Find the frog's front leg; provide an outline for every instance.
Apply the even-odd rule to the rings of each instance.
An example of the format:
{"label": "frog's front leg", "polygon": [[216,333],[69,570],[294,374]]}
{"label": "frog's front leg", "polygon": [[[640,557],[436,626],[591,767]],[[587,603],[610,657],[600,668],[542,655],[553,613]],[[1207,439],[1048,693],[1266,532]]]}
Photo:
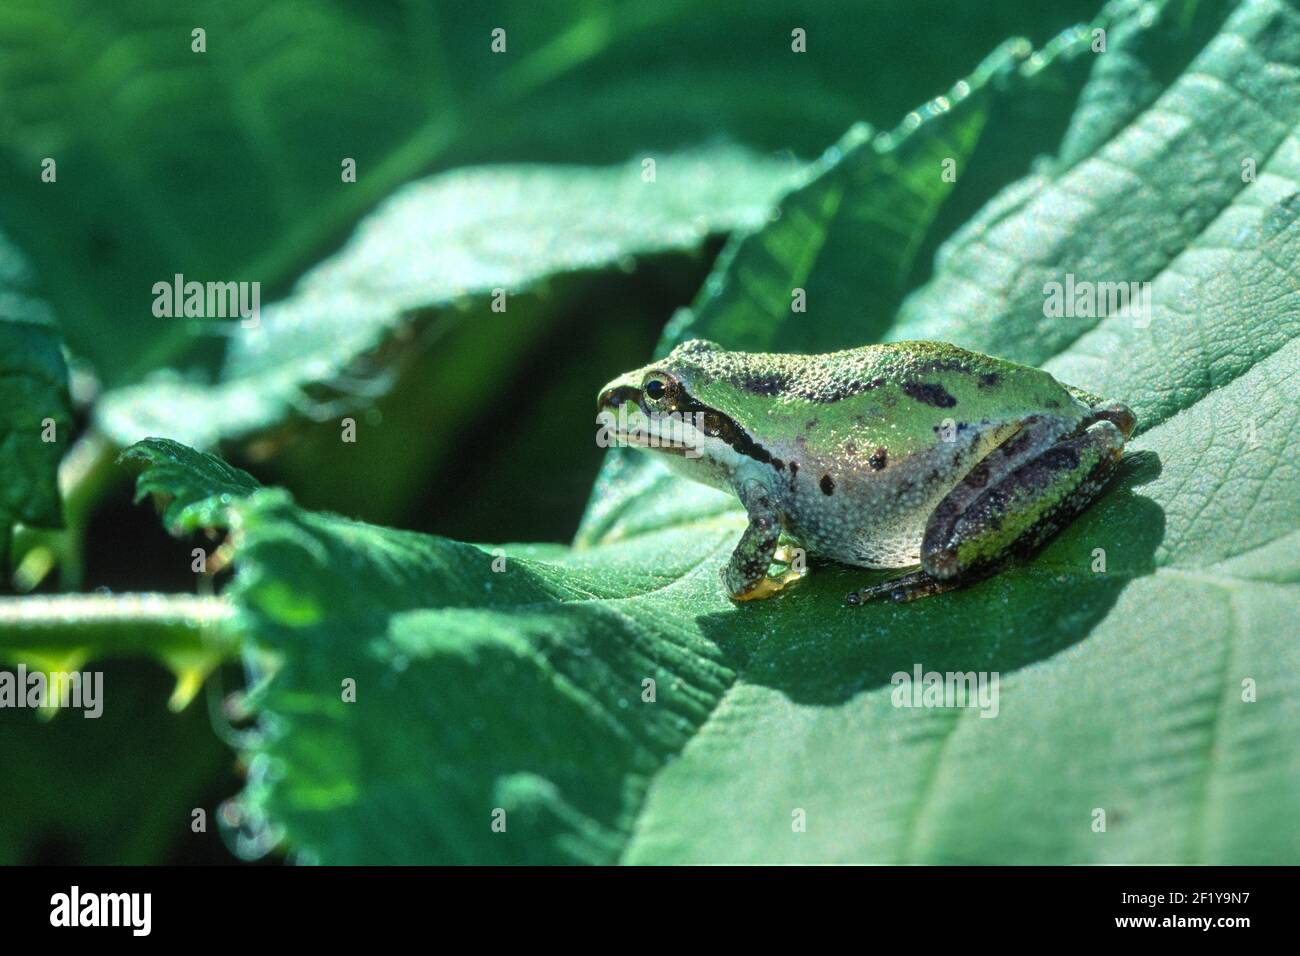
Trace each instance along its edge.
{"label": "frog's front leg", "polygon": [[851,593],[847,600],[854,605],[885,594],[897,601],[907,601],[964,586],[996,572],[1012,554],[1030,553],[1083,510],[1099,493],[1122,455],[1127,433],[1106,417],[1070,437],[1042,446],[1040,435],[1028,440],[1020,433],[993,451],[942,500],[928,520],[921,547],[921,568],[900,578]]}
{"label": "frog's front leg", "polygon": [[722,572],[725,587],[732,600],[743,601],[768,598],[802,575],[792,568],[775,578],[767,573],[775,556],[782,528],[780,517],[766,485],[758,479],[750,478],[737,481],[736,491],[746,509],[749,523]]}

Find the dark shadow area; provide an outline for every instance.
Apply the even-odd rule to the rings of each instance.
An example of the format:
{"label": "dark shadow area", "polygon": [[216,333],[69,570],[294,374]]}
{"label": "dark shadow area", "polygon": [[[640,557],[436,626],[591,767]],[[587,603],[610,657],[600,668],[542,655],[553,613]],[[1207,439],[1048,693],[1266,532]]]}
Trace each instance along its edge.
{"label": "dark shadow area", "polygon": [[[218,828],[218,806],[244,785],[235,753],[214,733],[203,694],[179,715],[166,708],[174,678],[152,660],[95,661],[81,669],[102,672],[102,716],[88,719],[78,710],[64,711],[47,720],[31,709],[0,709],[0,767],[23,770],[0,774],[0,863],[68,865],[149,864],[226,864],[239,862],[227,849]],[[238,667],[227,666],[223,679],[227,687],[239,686]],[[192,825],[195,808],[206,812],[206,829],[196,833]]]}

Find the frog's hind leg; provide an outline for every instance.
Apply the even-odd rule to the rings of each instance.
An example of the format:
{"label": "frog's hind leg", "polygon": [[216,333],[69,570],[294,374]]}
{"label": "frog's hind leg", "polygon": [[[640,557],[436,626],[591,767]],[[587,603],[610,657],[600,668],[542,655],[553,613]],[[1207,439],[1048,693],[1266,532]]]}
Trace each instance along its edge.
{"label": "frog's hind leg", "polygon": [[[1006,439],[992,450],[945,496],[929,519],[927,529],[935,523],[937,515],[960,515],[991,487],[995,487],[1019,466],[1043,453],[1062,437],[1067,427],[1056,420],[1031,415]],[[921,568],[896,578],[850,592],[846,598],[847,604],[856,605],[884,596],[903,602],[953,589],[970,582],[934,576],[924,567],[924,543]]]}
{"label": "frog's hind leg", "polygon": [[921,568],[905,576],[849,595],[852,604],[887,594],[897,601],[908,601],[966,585],[996,572],[1012,554],[1030,553],[1087,506],[1103,487],[1123,452],[1126,434],[1112,415],[1132,429],[1132,413],[1122,406],[1101,406],[1078,430],[1063,438],[1057,426],[1042,420],[1028,419],[1022,429],[987,455],[938,505],[927,522],[921,548]]}
{"label": "frog's hind leg", "polygon": [[1093,423],[1080,433],[1056,443],[1016,469],[960,510],[945,509],[943,502],[929,520],[922,544],[922,568],[932,576],[946,580],[967,575],[1012,553],[1030,553],[1086,507],[1102,489],[1124,451],[1125,436],[1118,426],[1105,418]]}

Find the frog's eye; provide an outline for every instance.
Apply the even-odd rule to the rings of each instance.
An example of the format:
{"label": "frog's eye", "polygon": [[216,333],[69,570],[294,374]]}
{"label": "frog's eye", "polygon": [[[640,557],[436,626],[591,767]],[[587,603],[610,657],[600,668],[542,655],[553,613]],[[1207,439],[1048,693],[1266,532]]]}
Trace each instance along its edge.
{"label": "frog's eye", "polygon": [[653,377],[647,380],[644,384],[643,389],[647,397],[653,401],[657,401],[662,399],[666,393],[667,389],[664,379]]}

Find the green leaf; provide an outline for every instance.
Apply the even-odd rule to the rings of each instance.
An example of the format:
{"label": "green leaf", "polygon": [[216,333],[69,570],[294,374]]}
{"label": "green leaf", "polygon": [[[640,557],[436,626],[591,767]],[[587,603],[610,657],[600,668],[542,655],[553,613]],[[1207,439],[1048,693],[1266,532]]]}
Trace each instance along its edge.
{"label": "green leaf", "polygon": [[[1065,321],[1044,316],[1044,285],[1074,276],[1077,282],[1152,282],[1157,309],[1179,313],[1154,322],[1155,336],[1138,329],[1153,353],[1168,342],[1149,342],[1163,330],[1185,335],[1188,313],[1199,314],[1198,337],[1213,341],[1265,302],[1240,300],[1231,314],[1199,313],[1205,302],[1183,302],[1185,296],[1201,296],[1213,273],[1269,256],[1268,243],[1295,229],[1296,116],[1300,113],[1299,57],[1290,4],[1244,3],[1182,76],[1173,81],[1153,104],[1107,138],[1075,146],[1068,162],[1003,192],[941,249],[934,279],[908,299],[888,336],[892,339],[952,337],[965,346],[1038,366],[1065,351],[1088,353],[1087,334],[1102,321],[1085,315]],[[1235,365],[1240,370],[1276,350],[1283,327],[1240,354]],[[1111,362],[1114,373],[1104,384],[1119,385],[1132,366]],[[1274,266],[1273,279],[1287,279],[1285,258]],[[953,335],[953,310],[965,315],[959,335]],[[1195,396],[1174,396],[1164,413]],[[1293,262],[1284,289],[1295,288]],[[1253,288],[1233,278],[1234,290]],[[1099,107],[1088,99],[1089,118]],[[1122,346],[1108,354],[1131,354]],[[1175,381],[1194,373],[1185,368]]]}
{"label": "green leaf", "polygon": [[[1006,188],[942,249],[932,278],[910,294],[887,338],[923,334],[1043,363],[1069,382],[1131,404],[1142,427],[1111,489],[1034,559],[973,587],[906,605],[845,606],[841,596],[868,573],[824,563],[778,599],[737,608],[724,599],[716,576],[744,523],[731,498],[678,481],[652,461],[612,455],[575,548],[479,547],[306,511],[277,488],[230,496],[226,521],[238,530],[237,574],[229,592],[247,641],[276,662],[258,697],[264,733],[252,743],[239,837],[256,849],[280,839],[303,859],[327,862],[702,862],[1293,863],[1300,859],[1300,657],[1291,636],[1300,579],[1300,422],[1290,392],[1300,370],[1297,197],[1300,192],[1300,10],[1278,0],[1242,0],[1208,43],[1196,4],[1113,4],[1106,13],[1119,50],[1152,59],[1137,70],[1152,83],[1115,101],[1123,120],[1098,133],[1079,119],[1103,111],[1116,69],[1100,56],[1057,156]],[[819,194],[882,230],[932,243],[961,193],[908,174],[907,156],[930,163],[930,137],[966,145],[979,122],[956,104],[899,142],[900,175],[855,177],[846,171],[886,163],[860,136],[819,168],[821,178],[790,199],[806,220],[786,215],[732,249],[714,286],[769,318],[749,323],[744,310],[698,303],[697,331],[716,321],[724,343],[842,340],[860,326],[834,309],[791,314],[786,277],[799,268],[826,289],[855,282],[843,255],[802,261],[794,253],[821,234],[845,243]],[[1043,285],[1067,269],[1088,280],[1152,282],[1150,316],[1045,317]],[[895,707],[893,676],[922,671],[998,674],[998,711]],[[1007,83],[1027,97],[1058,68],[1031,56]],[[212,461],[176,457],[175,490],[204,486]],[[1243,181],[1241,157],[1257,157],[1257,177]]]}
{"label": "green leaf", "polygon": [[[860,123],[820,158],[810,182],[781,200],[772,225],[760,231],[736,236],[691,310],[682,310],[667,330],[660,351],[691,337],[712,337],[750,351],[829,351],[858,344],[889,324],[928,232],[949,194],[956,177],[939,175],[949,163],[954,172],[972,156],[988,117],[994,84],[1011,79],[1032,50],[1025,40],[1012,40],[1000,47],[972,75],[910,115],[894,132],[878,134]],[[787,322],[796,290],[815,315],[838,315],[837,321]]]}
{"label": "green leaf", "polygon": [[[0,598],[0,661],[48,671],[76,671],[89,661],[147,654],[164,664],[177,680],[168,704],[174,712],[185,709],[210,675],[239,649],[238,632],[227,625],[234,609],[220,598],[160,594],[63,594],[30,596],[16,599]],[[137,482],[137,501],[151,494],[160,505],[164,524],[174,534],[227,529],[230,505],[257,490],[257,482],[248,474],[216,458],[165,439],[153,439],[128,449],[117,460],[146,465]],[[226,558],[217,551],[205,570],[214,573]]]}
{"label": "green leaf", "polygon": [[150,656],[162,662],[177,679],[168,705],[178,712],[190,703],[209,674],[239,648],[235,632],[223,626],[231,616],[233,608],[218,598],[157,594],[66,594],[0,599],[0,661],[49,672],[78,670],[89,661],[128,656]]}
{"label": "green leaf", "polygon": [[[211,386],[179,381],[171,373],[107,395],[98,408],[98,423],[123,445],[156,434],[201,447],[270,427],[297,410],[322,418],[360,405],[385,387],[379,374],[370,371],[371,386],[349,397],[347,382],[359,357],[370,353],[420,313],[461,303],[474,296],[494,297],[500,305],[482,318],[505,325],[511,299],[551,277],[620,265],[640,255],[695,248],[711,234],[757,227],[766,221],[772,202],[801,176],[801,167],[792,161],[762,158],[732,146],[644,158],[617,167],[492,167],[448,173],[405,187],[362,223],[346,248],[302,278],[291,298],[266,308],[258,326],[235,335],[220,381]],[[308,387],[319,383],[332,388],[338,400],[331,404],[309,396]],[[536,335],[537,318],[507,336],[508,341]],[[454,316],[439,321],[431,331],[444,336]]]}
{"label": "green leaf", "polygon": [[118,462],[133,462],[145,465],[136,483],[136,502],[151,494],[161,503],[164,524],[174,533],[187,533],[203,528],[224,527],[225,508],[233,501],[247,496],[259,487],[257,481],[249,474],[209,454],[196,451],[172,440],[159,438],[144,441],[123,452]]}
{"label": "green leaf", "polygon": [[0,568],[7,564],[10,533],[15,523],[51,528],[62,527],[63,521],[56,471],[70,435],[72,417],[68,389],[68,377],[59,335],[46,305],[32,294],[30,269],[21,255],[0,235],[0,411],[0,540]]}
{"label": "green leaf", "polygon": [[[1012,186],[944,247],[934,279],[910,298],[888,339],[928,336],[1040,363],[1064,379],[1132,404],[1144,432],[1115,488],[1030,564],[943,603],[879,609],[842,634],[805,593],[784,601],[779,633],[766,635],[701,732],[655,782],[624,859],[638,861],[802,859],[937,862],[1295,862],[1300,844],[1278,837],[1296,811],[1300,761],[1295,739],[1300,662],[1286,635],[1300,567],[1295,449],[1300,433],[1283,384],[1300,370],[1296,323],[1300,230],[1296,229],[1299,25],[1293,6],[1246,2],[1178,78],[1140,109],[1125,100],[1110,112],[1129,119],[1084,148],[1075,134],[1053,170]],[[900,711],[891,706],[889,679],[917,663],[932,671],[1000,670],[1002,711],[995,721],[956,711]],[[1153,313],[1146,328],[1128,317],[1045,319],[1042,283],[1072,269],[1080,279],[1152,281]],[[633,489],[622,501],[594,500],[587,527],[591,541],[629,535],[675,491],[672,483],[617,463],[601,491],[621,482]],[[1104,108],[1114,69],[1101,57],[1072,129]],[[792,834],[789,813],[797,806],[820,825]],[[1272,688],[1258,703],[1244,703],[1245,682]],[[1260,175],[1244,184],[1240,159],[1257,156]],[[1089,828],[1095,807],[1110,814],[1106,835]],[[1107,574],[1091,573],[1096,548],[1107,554]],[[1113,33],[1144,46],[1129,20]]]}

